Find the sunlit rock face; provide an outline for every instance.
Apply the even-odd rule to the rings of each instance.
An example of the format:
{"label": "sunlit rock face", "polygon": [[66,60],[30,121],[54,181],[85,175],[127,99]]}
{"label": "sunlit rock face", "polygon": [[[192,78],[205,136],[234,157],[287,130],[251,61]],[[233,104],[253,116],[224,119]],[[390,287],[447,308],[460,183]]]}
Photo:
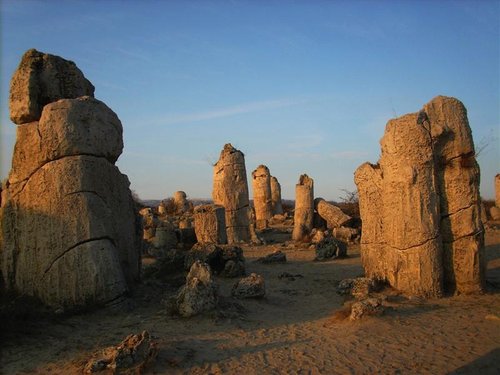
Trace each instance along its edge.
{"label": "sunlit rock face", "polygon": [[213,187],[212,196],[214,204],[223,206],[225,210],[225,215],[227,239],[229,244],[248,242],[251,240],[249,215],[249,199],[248,184],[246,174],[245,160],[242,152],[236,149],[230,144],[226,144],[220,154],[220,158],[214,166]]}
{"label": "sunlit rock face", "polygon": [[0,244],[2,273],[7,289],[36,297],[53,308],[72,308],[111,303],[120,300],[139,276],[140,259],[138,230],[128,179],[114,164],[123,150],[122,125],[115,113],[103,103],[91,97],[94,89],[75,64],[59,57],[31,50],[24,55],[11,83],[11,117],[17,125],[17,135],[9,178],[2,191]]}
{"label": "sunlit rock face", "polygon": [[264,229],[268,227],[269,219],[273,216],[272,207],[271,176],[268,167],[264,165],[259,165],[252,173],[253,201],[255,210],[256,224],[257,229]]}
{"label": "sunlit rock face", "polygon": [[480,176],[479,168],[475,158],[474,147],[465,107],[457,99],[439,96],[424,106],[420,112],[406,115],[388,122],[381,144],[382,151],[379,163],[375,165],[365,163],[357,169],[355,176],[360,198],[360,209],[363,226],[361,243],[362,249],[362,260],[367,276],[386,280],[394,287],[410,294],[432,297],[441,296],[443,291],[459,293],[482,292],[484,285],[483,232],[480,214],[479,180]]}
{"label": "sunlit rock face", "polygon": [[298,184],[296,184],[296,197],[295,201],[294,224],[292,235],[292,239],[296,241],[301,241],[309,236],[313,228],[314,206],[314,181],[306,174],[300,176]]}

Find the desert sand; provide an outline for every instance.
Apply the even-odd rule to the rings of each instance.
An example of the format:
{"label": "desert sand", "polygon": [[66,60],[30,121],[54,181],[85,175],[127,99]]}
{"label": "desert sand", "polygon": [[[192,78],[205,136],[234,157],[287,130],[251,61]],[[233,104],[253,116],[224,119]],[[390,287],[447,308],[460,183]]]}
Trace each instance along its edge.
{"label": "desert sand", "polygon": [[[389,374],[446,374],[450,373],[499,374],[500,367],[500,229],[489,229],[486,233],[486,252],[488,260],[487,293],[480,295],[461,295],[438,299],[407,298],[388,288],[380,292],[387,297],[385,314],[353,322],[345,318],[346,298],[336,294],[336,285],[339,280],[363,275],[358,245],[349,246],[348,258],[314,263],[314,252],[304,247],[284,246],[291,236],[291,228],[278,227],[264,233],[268,245],[243,247],[246,260],[247,273],[256,272],[266,278],[266,298],[251,300],[237,300],[229,297],[231,288],[237,279],[216,278],[220,286],[221,303],[216,311],[187,319],[169,316],[164,301],[174,295],[184,281],[185,273],[181,272],[164,281],[146,278],[132,294],[128,311],[117,311],[110,308],[69,316],[56,316],[30,311],[29,305],[17,312],[17,316],[6,316],[9,306],[3,313],[0,366],[1,374],[78,374],[93,353],[120,342],[127,335],[147,330],[157,343],[159,351],[156,360],[147,368],[146,373],[157,374],[374,374],[378,373]],[[289,262],[282,264],[260,264],[255,259],[278,249],[286,253]],[[284,273],[301,276],[278,278]],[[144,267],[153,260],[144,259]]]}

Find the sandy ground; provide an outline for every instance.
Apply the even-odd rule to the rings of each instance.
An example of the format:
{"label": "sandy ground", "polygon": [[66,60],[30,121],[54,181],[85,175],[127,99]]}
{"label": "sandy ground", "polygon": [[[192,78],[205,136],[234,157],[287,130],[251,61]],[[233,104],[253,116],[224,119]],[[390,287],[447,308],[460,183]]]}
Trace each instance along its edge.
{"label": "sandy ground", "polygon": [[[159,374],[337,374],[496,374],[500,373],[500,230],[487,232],[486,239],[488,263],[488,293],[476,296],[457,296],[434,300],[408,299],[390,292],[390,306],[383,315],[356,322],[341,319],[336,311],[342,310],[344,298],[335,293],[335,283],[344,278],[362,275],[358,246],[349,247],[349,258],[319,263],[313,262],[314,254],[310,250],[285,248],[280,245],[290,234],[275,232],[266,236],[276,244],[244,248],[248,271],[264,275],[268,294],[265,299],[236,301],[228,297],[235,279],[218,279],[223,307],[213,313],[188,319],[176,318],[167,315],[163,300],[177,291],[175,279],[169,284],[141,285],[133,296],[134,308],[127,312],[117,312],[107,309],[70,317],[37,316],[33,314],[28,319],[15,321],[3,334],[1,341],[0,374],[66,374],[81,373],[81,367],[94,351],[119,343],[127,334],[148,330],[159,344],[159,356],[146,373]],[[255,259],[276,249],[285,250],[288,260],[286,264],[259,264]],[[277,278],[283,272],[303,275],[292,280]]]}

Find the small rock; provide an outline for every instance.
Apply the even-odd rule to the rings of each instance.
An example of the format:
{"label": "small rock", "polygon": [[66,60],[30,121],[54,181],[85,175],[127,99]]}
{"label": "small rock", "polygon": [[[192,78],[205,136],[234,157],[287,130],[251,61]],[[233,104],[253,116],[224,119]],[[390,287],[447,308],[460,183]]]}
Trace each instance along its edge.
{"label": "small rock", "polygon": [[296,274],[294,275],[287,272],[283,272],[277,277],[280,279],[286,279],[292,281],[293,281],[297,278],[303,278],[303,275],[299,274]]}
{"label": "small rock", "polygon": [[376,280],[369,278],[363,277],[358,278],[350,279],[345,279],[339,282],[337,289],[337,293],[341,295],[349,295],[349,294],[358,299],[367,298],[370,294],[378,289],[378,284]]}
{"label": "small rock", "polygon": [[351,313],[349,319],[353,321],[354,320],[358,320],[366,316],[373,315],[381,315],[384,311],[381,300],[377,298],[368,298],[354,303],[353,303],[351,307]]}
{"label": "small rock", "polygon": [[346,244],[332,237],[328,237],[316,244],[316,256],[315,261],[321,261],[329,259],[334,259],[344,257],[347,255],[347,248]]}
{"label": "small rock", "polygon": [[140,334],[134,334],[127,336],[117,347],[109,347],[103,350],[100,354],[96,354],[94,358],[87,362],[83,370],[85,374],[95,373],[100,371],[109,370],[113,373],[141,373],[144,368],[157,356],[157,348],[155,343],[151,341],[148,331],[144,331]]}
{"label": "small rock", "polygon": [[234,285],[231,292],[232,296],[238,298],[259,298],[264,297],[265,293],[265,283],[263,277],[254,273],[251,274],[251,275],[245,278],[241,279],[236,283]]}

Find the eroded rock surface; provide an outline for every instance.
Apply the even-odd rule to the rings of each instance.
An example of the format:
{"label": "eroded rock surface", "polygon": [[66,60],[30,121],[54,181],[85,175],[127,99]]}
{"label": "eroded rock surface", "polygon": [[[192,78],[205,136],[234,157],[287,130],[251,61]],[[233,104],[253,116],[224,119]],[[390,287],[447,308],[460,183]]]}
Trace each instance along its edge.
{"label": "eroded rock surface", "polygon": [[270,184],[271,186],[272,211],[273,216],[274,215],[283,215],[284,211],[282,205],[281,190],[281,186],[277,178],[273,176],[271,176]]}
{"label": "eroded rock surface", "polygon": [[212,193],[214,204],[223,206],[225,209],[226,229],[227,239],[229,244],[245,242],[248,243],[251,239],[251,235],[249,225],[249,197],[244,156],[242,152],[236,149],[230,144],[226,144],[221,152],[220,157],[214,168],[213,192]]}
{"label": "eroded rock surface", "polygon": [[253,273],[251,275],[245,278],[239,280],[233,287],[231,291],[232,296],[238,298],[261,298],[265,296],[265,283],[264,278],[260,275]]}
{"label": "eroded rock surface", "polygon": [[225,210],[223,206],[213,205],[203,205],[195,207],[194,212],[194,221],[197,240],[201,243],[208,243],[223,244],[227,243],[226,229],[225,214]]}
{"label": "eroded rock surface", "polygon": [[84,76],[75,63],[57,56],[43,53],[31,48],[23,56],[20,63],[11,80],[9,108],[11,120],[16,124],[23,124],[39,120],[44,106],[60,99],[72,99],[84,96],[94,96],[94,87]]}
{"label": "eroded rock surface", "polygon": [[296,186],[296,194],[294,218],[294,226],[292,234],[292,240],[299,241],[306,239],[310,234],[313,228],[314,204],[314,180],[305,174],[300,176],[299,182]]}
{"label": "eroded rock surface", "polygon": [[314,205],[315,209],[322,218],[326,221],[328,230],[329,229],[337,228],[343,226],[351,221],[352,219],[349,215],[345,214],[340,208],[334,205],[327,202],[322,198],[316,198],[314,201]]}
{"label": "eroded rock surface", "polygon": [[0,240],[2,274],[7,289],[37,297],[54,308],[69,308],[114,302],[122,297],[139,277],[140,263],[140,235],[128,179],[114,164],[123,149],[122,126],[116,114],[103,103],[88,96],[70,99],[65,97],[93,94],[93,87],[73,64],[61,58],[30,50],[25,55],[13,79],[11,89],[11,114],[16,121],[33,121],[19,125],[11,170],[4,190],[0,213],[2,226]]}
{"label": "eroded rock surface", "polygon": [[442,295],[444,285],[449,292],[468,293],[482,291],[484,282],[483,233],[480,215],[479,182],[479,168],[474,157],[474,146],[465,108],[457,99],[437,96],[418,113],[410,114],[389,121],[381,142],[382,154],[378,165],[366,163],[360,166],[354,175],[359,192],[361,217],[363,221],[362,243],[362,260],[367,276],[387,280],[392,286],[409,294],[433,297]]}
{"label": "eroded rock surface", "polygon": [[268,223],[273,214],[272,209],[271,178],[269,170],[265,165],[259,165],[252,173],[253,201],[255,210],[256,228],[260,230],[268,227]]}

